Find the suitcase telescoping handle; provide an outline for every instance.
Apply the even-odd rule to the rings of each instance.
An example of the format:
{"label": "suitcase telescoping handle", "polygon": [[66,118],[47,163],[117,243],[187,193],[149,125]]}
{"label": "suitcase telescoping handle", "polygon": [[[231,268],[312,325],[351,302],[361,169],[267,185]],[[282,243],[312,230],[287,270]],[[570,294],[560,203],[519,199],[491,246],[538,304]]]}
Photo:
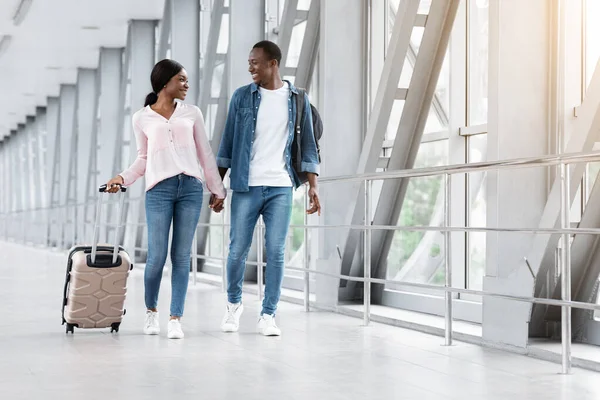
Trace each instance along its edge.
{"label": "suitcase telescoping handle", "polygon": [[[106,192],[107,188],[106,184],[99,187],[99,193],[96,208],[96,216],[94,226],[94,230],[91,254],[91,259],[92,263],[96,263],[96,256],[100,225],[103,194]],[[119,231],[121,227],[125,196],[126,188],[120,185],[120,193],[118,194],[119,200],[117,222],[115,229],[114,239],[113,243],[114,243],[112,262],[114,265],[117,261],[119,250]]]}

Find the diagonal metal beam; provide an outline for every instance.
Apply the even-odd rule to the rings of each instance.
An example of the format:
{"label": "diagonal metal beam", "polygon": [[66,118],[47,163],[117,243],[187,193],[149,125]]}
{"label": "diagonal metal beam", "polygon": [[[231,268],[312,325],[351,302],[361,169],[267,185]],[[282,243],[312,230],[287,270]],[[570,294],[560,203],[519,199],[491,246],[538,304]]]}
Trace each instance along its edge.
{"label": "diagonal metal beam", "polygon": [[295,25],[295,21],[298,13],[298,0],[286,0],[285,2],[282,19],[281,23],[278,30],[279,31],[278,44],[282,51],[281,67],[284,68],[286,67],[293,29]]}
{"label": "diagonal metal beam", "polygon": [[302,45],[301,51],[295,76],[295,86],[304,88],[309,92],[319,50],[320,32],[320,16],[321,0],[312,0],[306,19],[307,23]]}
{"label": "diagonal metal beam", "polygon": [[[227,10],[224,5],[224,0],[214,0],[211,16],[211,20],[209,33],[207,43],[205,62],[202,71],[202,80],[200,94],[200,108],[204,116],[206,116],[208,111],[208,107],[210,103],[215,65],[218,57],[217,50],[223,17]],[[220,135],[218,140],[220,143]]]}
{"label": "diagonal metal beam", "polygon": [[[420,0],[407,0],[401,2],[399,8],[388,48],[388,53],[383,66],[382,74],[369,121],[366,135],[357,167],[357,174],[362,174],[368,172],[374,172],[377,166],[387,127],[396,95],[397,87],[404,65],[410,41],[410,37],[414,27]],[[354,184],[351,190],[353,194],[349,198],[349,214],[346,219],[350,223],[356,225],[362,224],[364,215],[363,211],[364,201],[360,184]],[[343,248],[342,261],[342,274],[348,274],[352,267],[359,244],[360,234],[355,231],[349,231]],[[346,285],[347,281],[342,281],[342,286]],[[372,253],[376,253],[375,248]]]}
{"label": "diagonal metal beam", "polygon": [[[572,297],[573,301],[579,301],[588,302],[593,297],[600,272],[600,264],[597,259],[600,255],[599,247],[600,239],[599,235],[575,235],[571,247],[572,258],[571,263],[572,277],[571,275]],[[600,208],[591,206],[592,207],[586,207],[578,227],[581,228],[597,228],[600,224]],[[588,204],[597,204],[600,200],[600,175],[598,175],[589,197]],[[561,308],[548,306],[544,320],[549,321],[561,321]],[[556,280],[556,284],[550,297],[554,299],[561,299],[561,279],[559,274]],[[581,325],[584,321],[581,320],[584,315],[589,314],[578,312],[583,310],[573,310],[573,319],[580,319],[580,324],[573,325]]]}
{"label": "diagonal metal beam", "polygon": [[[444,108],[442,103],[436,92],[434,95],[432,102],[433,109],[435,114],[442,126],[449,126],[449,118],[447,112]],[[412,69],[414,70],[417,56],[417,52],[411,42],[408,49],[407,58]],[[415,27],[425,27],[427,22],[428,16],[426,15],[418,14],[415,23]],[[390,4],[389,11],[389,17],[392,23],[395,19],[396,15],[396,11]],[[398,89],[406,91],[408,89]],[[402,99],[406,99],[405,94]]]}
{"label": "diagonal metal beam", "polygon": [[[592,151],[595,143],[599,139],[598,134],[600,130],[600,60],[598,61],[587,91],[586,96],[579,109],[579,115],[575,120],[569,140],[564,151],[565,153],[588,152]],[[557,247],[560,235],[535,235],[530,250],[526,256],[535,276],[535,286],[532,292],[537,296],[544,292],[553,293],[554,287],[546,287],[548,275],[554,268],[554,252]],[[539,228],[555,228],[559,225],[560,205],[560,178],[555,178],[539,223]],[[523,311],[522,321],[530,321],[529,330],[533,333],[544,331],[544,323],[545,307],[528,305]],[[584,164],[576,164],[570,167],[571,191],[570,205],[573,201],[586,168]],[[516,273],[522,273],[521,268]]]}
{"label": "diagonal metal beam", "polygon": [[[434,96],[437,83],[447,50],[452,29],[460,1],[438,0],[432,3],[419,52],[416,61],[397,132],[388,167],[392,170],[408,169],[413,167],[420,145],[422,136]],[[393,224],[397,223],[408,187],[409,179],[387,180],[383,184],[373,222],[375,224]],[[374,232],[372,248],[374,256],[372,263],[375,267],[372,275],[380,277],[385,275],[385,262],[395,233],[390,231],[384,232]]]}

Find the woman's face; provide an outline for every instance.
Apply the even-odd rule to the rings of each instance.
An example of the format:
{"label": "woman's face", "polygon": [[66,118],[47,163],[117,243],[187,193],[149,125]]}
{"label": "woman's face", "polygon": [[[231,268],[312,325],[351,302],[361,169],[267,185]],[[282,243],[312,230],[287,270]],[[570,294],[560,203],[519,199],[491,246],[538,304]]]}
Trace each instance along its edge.
{"label": "woman's face", "polygon": [[173,76],[167,84],[165,88],[163,89],[169,97],[176,99],[184,100],[187,94],[187,90],[189,89],[187,72],[183,68],[177,75]]}

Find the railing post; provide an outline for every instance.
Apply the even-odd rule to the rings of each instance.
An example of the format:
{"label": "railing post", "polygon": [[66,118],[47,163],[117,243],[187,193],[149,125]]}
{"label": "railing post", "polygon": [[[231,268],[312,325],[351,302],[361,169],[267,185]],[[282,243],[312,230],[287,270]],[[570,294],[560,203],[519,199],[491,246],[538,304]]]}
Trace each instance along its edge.
{"label": "railing post", "polygon": [[444,232],[444,243],[445,277],[445,346],[452,346],[452,326],[453,320],[452,311],[452,293],[448,289],[452,287],[451,249],[451,233],[448,229],[451,225],[450,215],[451,209],[450,205],[451,193],[451,175],[447,173],[444,176],[444,191],[445,189],[443,214],[444,218],[444,228],[447,228]]}
{"label": "railing post", "polygon": [[[571,374],[571,307],[567,305],[562,307],[561,320],[562,366],[562,374]],[[562,161],[559,166],[560,170],[560,198],[561,230],[570,229],[570,181],[569,166]],[[570,234],[565,232],[562,235],[561,267],[561,296],[563,301],[571,301],[571,266],[570,243]]]}
{"label": "railing post", "polygon": [[371,288],[370,278],[371,280],[371,230],[369,229],[371,224],[371,197],[372,181],[367,179],[364,183],[365,206],[364,209],[364,222],[365,228],[363,238],[364,236],[364,291],[363,295],[364,303],[364,325],[368,327],[370,320]]}
{"label": "railing post", "polygon": [[[304,211],[304,262],[306,269],[310,269],[309,256],[309,244],[308,221],[308,214]],[[304,306],[305,312],[310,312],[310,274],[307,270],[304,273]],[[304,202],[306,208],[309,204],[309,198],[308,193],[309,189],[308,185],[304,185]]]}

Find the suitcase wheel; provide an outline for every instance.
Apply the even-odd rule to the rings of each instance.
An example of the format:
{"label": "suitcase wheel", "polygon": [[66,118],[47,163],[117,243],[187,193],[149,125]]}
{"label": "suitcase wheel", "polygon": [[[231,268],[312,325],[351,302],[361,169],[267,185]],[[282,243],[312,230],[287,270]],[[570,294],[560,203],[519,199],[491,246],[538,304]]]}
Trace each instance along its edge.
{"label": "suitcase wheel", "polygon": [[118,333],[119,331],[120,323],[113,323],[111,326],[111,333],[116,332]]}
{"label": "suitcase wheel", "polygon": [[70,333],[73,334],[74,334],[74,330],[75,326],[74,324],[67,323],[66,326],[66,334]]}

